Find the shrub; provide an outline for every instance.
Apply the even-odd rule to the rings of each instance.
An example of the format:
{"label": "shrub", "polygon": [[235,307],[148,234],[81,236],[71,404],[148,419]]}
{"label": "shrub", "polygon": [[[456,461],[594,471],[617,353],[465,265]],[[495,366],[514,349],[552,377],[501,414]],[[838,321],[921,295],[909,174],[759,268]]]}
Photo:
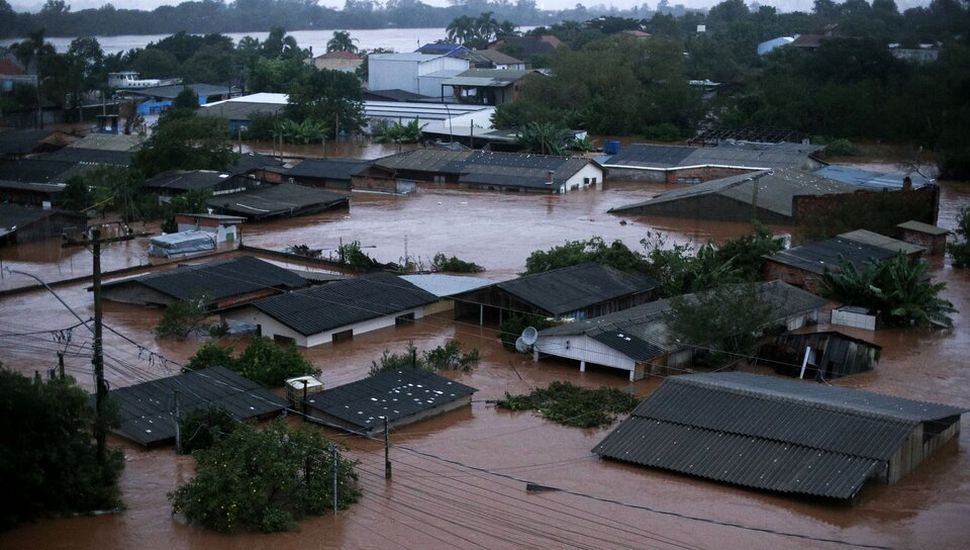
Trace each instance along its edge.
{"label": "shrub", "polygon": [[857,156],[861,154],[861,152],[849,139],[834,139],[826,142],[823,140],[825,147],[824,152],[826,156]]}
{"label": "shrub", "polygon": [[230,435],[209,449],[195,452],[198,465],[196,477],[168,495],[175,513],[183,513],[191,523],[222,532],[230,532],[242,529],[267,532],[295,529],[297,521],[308,515],[319,515],[333,507],[333,473],[337,473],[337,509],[346,509],[360,497],[354,463],[338,454],[334,462],[332,451],[335,444],[325,439],[317,432],[308,429],[292,430],[281,420],[277,420],[261,431],[243,423]]}
{"label": "shrub", "polygon": [[475,263],[462,260],[454,256],[450,257],[446,257],[444,253],[437,253],[432,260],[432,267],[433,271],[440,272],[469,273],[476,273],[485,271],[485,268]]}
{"label": "shrub", "polygon": [[156,335],[163,338],[172,337],[180,340],[184,339],[194,331],[204,328],[204,321],[207,315],[204,305],[206,301],[204,297],[194,300],[173,302],[166,307],[161,319],[155,329]]}
{"label": "shrub", "polygon": [[676,126],[670,123],[659,124],[648,126],[644,129],[643,134],[644,139],[656,141],[669,142],[678,141],[684,137],[684,132]]}
{"label": "shrub", "polygon": [[541,412],[544,418],[564,425],[583,428],[592,428],[611,424],[615,419],[615,415],[632,411],[639,402],[635,397],[614,388],[587,389],[576,386],[569,382],[557,381],[550,384],[547,388],[533,390],[530,394],[513,396],[506,393],[505,398],[496,402],[498,407],[515,411],[532,410]]}
{"label": "shrub", "polygon": [[954,232],[963,240],[952,243],[948,243],[947,247],[953,260],[953,266],[957,268],[965,268],[970,266],[970,206],[965,206],[960,211],[957,217],[957,228]]}
{"label": "shrub", "polygon": [[231,414],[224,409],[216,407],[195,409],[181,420],[181,453],[190,454],[196,450],[207,449],[233,433],[239,424]]}
{"label": "shrub", "polygon": [[407,368],[419,368],[432,371],[451,370],[468,371],[481,359],[477,348],[465,354],[461,344],[458,340],[450,340],[444,345],[419,353],[413,342],[409,342],[406,351],[402,353],[393,353],[386,348],[379,360],[373,361],[369,372],[371,376],[387,371],[392,371]]}
{"label": "shrub", "polygon": [[209,343],[202,346],[184,367],[185,371],[199,370],[210,367],[221,366],[229,369],[249,379],[270,387],[282,386],[287,378],[315,374],[319,371],[305,358],[292,343],[282,348],[268,338],[254,337],[249,342],[246,348],[238,358],[232,356],[233,350],[230,346],[225,348]]}

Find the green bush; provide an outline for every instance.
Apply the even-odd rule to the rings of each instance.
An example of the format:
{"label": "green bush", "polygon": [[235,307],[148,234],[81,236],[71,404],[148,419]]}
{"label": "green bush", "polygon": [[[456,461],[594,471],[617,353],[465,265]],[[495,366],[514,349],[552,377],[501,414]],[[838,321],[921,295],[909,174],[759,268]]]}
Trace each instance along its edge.
{"label": "green bush", "polygon": [[498,407],[515,411],[530,410],[541,412],[544,418],[564,425],[583,428],[592,428],[611,424],[615,419],[615,415],[632,411],[639,402],[635,397],[614,388],[585,389],[561,380],[550,384],[547,388],[533,390],[530,394],[513,396],[506,392],[505,399],[496,402]]}
{"label": "green bush", "polygon": [[278,387],[283,385],[286,379],[300,376],[316,374],[318,370],[305,358],[292,343],[282,348],[268,338],[254,337],[249,342],[246,348],[238,358],[232,357],[233,349],[221,347],[210,343],[203,345],[184,367],[185,371],[199,370],[210,367],[221,366],[229,369],[249,379],[269,387]]}
{"label": "green bush", "polygon": [[198,462],[197,476],[168,495],[175,513],[183,513],[191,523],[222,532],[245,530],[272,532],[294,529],[298,521],[308,515],[319,515],[333,508],[333,486],[334,468],[337,473],[337,509],[346,509],[360,497],[354,463],[337,453],[337,461],[333,460],[332,450],[335,444],[325,439],[318,432],[306,429],[292,430],[281,420],[276,420],[262,431],[241,423],[232,434],[206,450],[199,450],[194,454]]}
{"label": "green bush", "polygon": [[444,253],[437,253],[432,260],[432,270],[438,272],[469,273],[476,273],[485,271],[485,268],[475,263],[462,260],[454,256],[450,257],[446,257]]}
{"label": "green bush", "polygon": [[189,454],[197,450],[210,448],[211,446],[232,434],[240,424],[227,410],[216,407],[196,409],[185,416],[180,422],[182,453]]}
{"label": "green bush", "polygon": [[684,136],[684,132],[676,126],[670,123],[659,124],[648,126],[643,130],[643,135],[644,139],[648,140],[666,142],[672,142],[681,140]]}
{"label": "green bush", "polygon": [[201,298],[194,300],[173,302],[166,307],[161,319],[155,329],[155,335],[164,338],[170,337],[182,340],[194,331],[204,328],[204,320],[208,316],[204,306],[206,298]]}
{"label": "green bush", "polygon": [[841,138],[827,141],[823,140],[822,143],[825,144],[825,148],[824,152],[826,156],[857,156],[861,154],[860,149],[853,144],[850,140]]}
{"label": "green bush", "polygon": [[960,211],[957,217],[957,228],[955,232],[961,240],[953,243],[948,243],[947,247],[953,260],[953,266],[957,268],[965,268],[970,266],[970,206],[965,206]]}
{"label": "green bush", "polygon": [[81,513],[119,507],[121,503],[117,481],[125,464],[122,452],[109,449],[105,464],[98,464],[96,449],[92,442],[94,412],[91,397],[70,379],[57,379],[46,382],[0,368],[0,476],[4,480],[6,497],[0,505],[0,529],[10,528],[21,522],[53,514]]}
{"label": "green bush", "polygon": [[456,340],[449,340],[445,345],[429,350],[419,352],[413,342],[409,342],[406,351],[402,353],[393,353],[386,348],[379,360],[373,361],[369,372],[370,376],[385,372],[408,368],[419,368],[434,371],[451,370],[468,371],[480,360],[480,355],[477,349],[465,353],[460,342]]}

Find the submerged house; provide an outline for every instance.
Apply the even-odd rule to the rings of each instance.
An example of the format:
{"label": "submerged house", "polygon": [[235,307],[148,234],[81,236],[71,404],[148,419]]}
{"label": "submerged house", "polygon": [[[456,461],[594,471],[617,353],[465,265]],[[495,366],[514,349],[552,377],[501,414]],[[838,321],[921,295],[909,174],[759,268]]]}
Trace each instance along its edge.
{"label": "submerged house", "polygon": [[[670,370],[678,370],[690,364],[697,349],[679,341],[669,327],[669,317],[672,307],[672,299],[662,299],[617,312],[585,320],[580,320],[540,331],[533,349],[535,361],[544,356],[578,361],[581,373],[585,371],[588,364],[599,365],[627,371],[631,381],[641,379],[649,374],[663,374]],[[827,303],[824,299],[780,281],[751,284],[758,297],[772,307],[772,320],[766,329],[794,330],[817,321],[819,310]],[[698,295],[688,294],[682,298],[689,301]]]}
{"label": "submerged house", "polygon": [[107,282],[102,285],[102,295],[106,300],[139,305],[166,306],[176,302],[201,300],[205,310],[218,311],[291,290],[308,286],[308,281],[291,271],[251,256],[243,256],[225,261],[181,266],[167,271]]}
{"label": "submerged house", "polygon": [[608,266],[590,262],[524,276],[511,280],[497,283],[478,289],[454,295],[456,318],[475,317],[482,323],[487,319],[496,319],[500,323],[511,316],[529,314],[561,320],[573,319],[580,320],[599,316],[633,307],[652,300],[658,284],[654,279],[644,274],[624,272]]}
{"label": "submerged house", "polygon": [[315,420],[356,433],[369,433],[383,429],[386,420],[389,428],[396,428],[469,405],[476,389],[421,368],[405,368],[399,370],[383,372],[356,382],[339,386],[308,396],[305,404],[311,421]]}
{"label": "submerged house", "polygon": [[[776,373],[796,377],[803,377],[807,379],[828,380],[867,371],[873,369],[878,363],[882,347],[872,342],[835,330],[828,331],[778,335],[771,344],[763,347],[758,354],[758,358],[767,360],[767,366],[774,369]],[[800,366],[804,361],[805,369],[803,374]]]}
{"label": "submerged house", "polygon": [[840,261],[845,260],[858,269],[864,269],[867,263],[887,260],[895,256],[898,252],[892,249],[865,243],[840,236],[833,238],[787,249],[765,258],[764,273],[766,279],[778,279],[813,292],[821,291],[822,277],[826,271],[839,271]]}
{"label": "submerged house", "polygon": [[421,289],[397,276],[386,273],[377,273],[356,278],[332,282],[323,286],[295,291],[257,301],[225,315],[227,319],[256,325],[259,334],[284,343],[293,343],[301,347],[312,347],[327,343],[350,339],[355,335],[414,321],[425,316],[425,307],[438,301],[438,297]]}
{"label": "submerged house", "polygon": [[349,206],[349,200],[346,196],[324,190],[288,183],[277,184],[267,184],[241,191],[212,197],[207,200],[207,206],[216,213],[243,217],[250,221],[256,222],[274,218],[310,215],[334,208]]}
{"label": "submerged house", "polygon": [[0,244],[17,243],[22,243],[51,238],[60,238],[64,233],[79,234],[87,228],[87,215],[78,212],[61,210],[36,208],[14,204],[0,203]]}
{"label": "submerged house", "polygon": [[760,490],[840,500],[852,500],[870,479],[893,484],[920,465],[931,454],[960,433],[960,417],[964,409],[858,390],[789,379],[735,372],[671,376],[624,421],[592,450],[601,457]]}

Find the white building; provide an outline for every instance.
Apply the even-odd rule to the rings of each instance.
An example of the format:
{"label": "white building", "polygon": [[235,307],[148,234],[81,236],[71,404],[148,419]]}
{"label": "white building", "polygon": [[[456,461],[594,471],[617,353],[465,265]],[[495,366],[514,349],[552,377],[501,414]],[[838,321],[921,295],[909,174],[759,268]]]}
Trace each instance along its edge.
{"label": "white building", "polygon": [[[441,55],[431,55],[416,53],[396,53],[392,54],[373,54],[368,57],[368,90],[401,90],[431,97],[442,97],[441,83],[470,68],[470,61]],[[445,92],[446,97],[452,95]]]}
{"label": "white building", "polygon": [[210,233],[216,236],[216,243],[229,242],[236,242],[240,235],[239,226],[245,222],[245,218],[237,216],[212,214],[189,214],[177,214],[175,218],[179,232],[194,230]]}

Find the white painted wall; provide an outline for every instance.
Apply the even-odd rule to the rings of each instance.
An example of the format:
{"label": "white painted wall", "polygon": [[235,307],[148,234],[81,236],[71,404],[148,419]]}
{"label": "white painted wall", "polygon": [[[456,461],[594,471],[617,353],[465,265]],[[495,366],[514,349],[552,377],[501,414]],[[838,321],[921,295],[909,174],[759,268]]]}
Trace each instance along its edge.
{"label": "white painted wall", "polygon": [[[585,186],[584,182],[585,178],[589,178],[590,182],[589,186],[598,189],[602,189],[603,178],[604,176],[603,169],[591,162],[567,180],[564,185],[566,193],[574,188],[581,189]],[[595,183],[592,181],[595,177]]]}
{"label": "white painted wall", "polygon": [[[469,61],[444,56],[424,55],[417,58],[417,54],[375,54],[368,57],[368,89],[373,90],[380,90],[399,89],[415,93],[421,93],[418,77],[441,70],[469,70]],[[440,90],[433,95],[440,95]]]}
{"label": "white painted wall", "polygon": [[[635,371],[635,361],[627,356],[603,344],[584,335],[572,335],[566,336],[556,335],[554,336],[540,336],[535,346],[540,353],[575,360],[584,363],[591,363],[620,369],[628,371]],[[581,365],[581,370],[584,370],[585,365]]]}
{"label": "white painted wall", "polygon": [[424,317],[424,307],[415,308],[368,320],[308,336],[303,335],[276,320],[253,306],[241,308],[224,313],[225,320],[238,321],[260,325],[263,336],[270,338],[277,336],[292,338],[298,347],[312,347],[332,342],[333,334],[352,329],[354,335],[395,326],[397,317],[413,313],[416,320]]}
{"label": "white painted wall", "polygon": [[178,232],[190,230],[197,230],[215,234],[217,243],[226,242],[229,234],[233,234],[233,240],[238,240],[239,231],[237,225],[233,224],[229,225],[219,224],[218,227],[204,226],[200,224],[188,223],[178,223]]}

